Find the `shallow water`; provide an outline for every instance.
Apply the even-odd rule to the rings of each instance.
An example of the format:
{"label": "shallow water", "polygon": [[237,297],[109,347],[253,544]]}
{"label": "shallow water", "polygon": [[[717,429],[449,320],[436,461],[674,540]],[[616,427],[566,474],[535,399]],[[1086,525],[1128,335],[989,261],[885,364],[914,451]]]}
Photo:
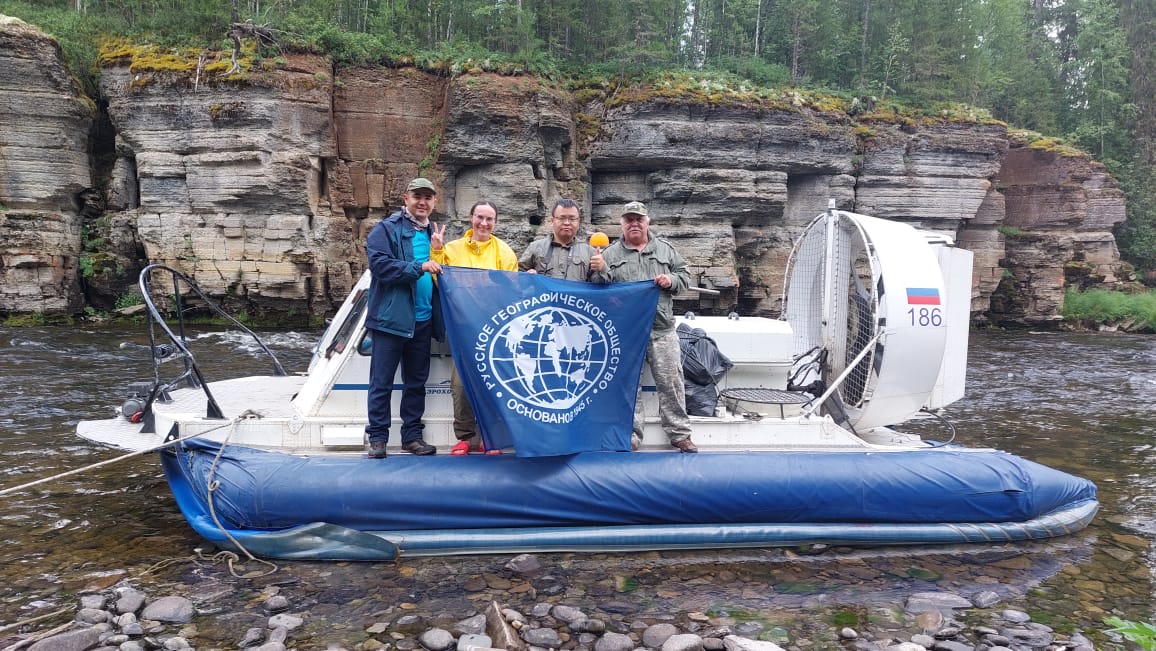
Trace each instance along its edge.
{"label": "shallow water", "polygon": [[[177,593],[192,597],[200,610],[200,638],[233,647],[248,626],[263,625],[262,597],[280,590],[309,621],[301,637],[351,646],[365,639],[368,622],[390,621],[402,612],[420,614],[430,623],[453,622],[494,601],[526,611],[543,599],[581,607],[612,622],[702,612],[721,622],[759,621],[763,637],[816,648],[830,644],[830,623],[839,612],[861,624],[903,626],[901,608],[906,595],[940,589],[967,596],[993,590],[1002,598],[993,608],[1019,608],[1060,630],[1102,630],[1105,615],[1154,620],[1150,542],[1156,538],[1156,457],[1151,409],[1156,390],[1156,338],[1143,336],[973,332],[967,398],[946,410],[958,444],[996,447],[1091,479],[1099,485],[1102,510],[1092,526],[1079,534],[1041,543],[863,549],[703,551],[632,554],[543,554],[545,573],[526,580],[503,569],[509,555],[401,560],[397,563],[280,563],[273,575],[235,578],[224,563],[194,559],[194,549],[209,549],[185,524],[169,493],[154,455],[135,457],[0,498],[0,627],[74,604],[76,593],[128,580],[151,595]],[[121,342],[147,343],[138,330],[97,327],[0,329],[0,473],[0,490],[121,455],[75,437],[76,421],[110,415],[128,381],[151,378],[146,352]],[[212,348],[213,379],[252,367],[257,352],[238,337],[216,334],[200,342]],[[265,337],[290,372],[305,370],[316,333],[277,332]],[[930,422],[923,433],[942,440],[954,434]],[[257,573],[265,568],[251,562],[235,564],[235,574]]]}

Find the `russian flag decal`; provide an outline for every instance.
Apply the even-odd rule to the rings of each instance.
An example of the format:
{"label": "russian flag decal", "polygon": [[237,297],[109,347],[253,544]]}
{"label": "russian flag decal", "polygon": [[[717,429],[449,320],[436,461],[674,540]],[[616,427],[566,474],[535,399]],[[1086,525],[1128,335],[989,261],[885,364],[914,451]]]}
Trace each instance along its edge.
{"label": "russian flag decal", "polygon": [[914,304],[917,305],[941,305],[940,294],[938,288],[906,288],[908,305]]}

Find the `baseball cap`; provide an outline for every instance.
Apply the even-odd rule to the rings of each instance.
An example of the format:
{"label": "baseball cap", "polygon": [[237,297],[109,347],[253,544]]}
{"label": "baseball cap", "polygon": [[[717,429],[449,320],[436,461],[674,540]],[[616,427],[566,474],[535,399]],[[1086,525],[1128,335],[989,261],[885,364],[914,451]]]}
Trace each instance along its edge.
{"label": "baseball cap", "polygon": [[432,182],[428,179],[419,177],[412,180],[407,187],[406,192],[410,192],[419,189],[423,189],[428,190],[436,194],[437,192]]}
{"label": "baseball cap", "polygon": [[648,216],[648,211],[646,205],[637,201],[633,201],[626,204],[622,213],[623,215],[630,214],[637,214],[643,216]]}

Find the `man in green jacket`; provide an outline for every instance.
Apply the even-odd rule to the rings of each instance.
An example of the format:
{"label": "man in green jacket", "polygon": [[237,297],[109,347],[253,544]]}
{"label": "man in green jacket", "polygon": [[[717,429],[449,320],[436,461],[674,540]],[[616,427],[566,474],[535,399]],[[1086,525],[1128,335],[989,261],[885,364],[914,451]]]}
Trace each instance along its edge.
{"label": "man in green jacket", "polygon": [[594,248],[576,236],[580,232],[581,213],[580,206],[572,199],[560,198],[555,203],[551,212],[552,235],[533,241],[525,250],[519,259],[519,269],[526,272],[543,274],[552,277],[578,281],[587,281],[590,275],[589,260],[595,253]]}
{"label": "man in green jacket", "polygon": [[[647,207],[641,202],[634,201],[626,204],[621,216],[622,238],[590,259],[591,281],[599,283],[651,280],[662,289],[652,327],[645,359],[654,378],[658,394],[662,425],[672,446],[684,453],[696,453],[697,448],[691,439],[690,421],[686,410],[680,347],[673,311],[673,296],[690,286],[687,263],[667,240],[652,236],[649,231],[650,220]],[[643,423],[640,385],[633,424],[634,448],[641,442]]]}

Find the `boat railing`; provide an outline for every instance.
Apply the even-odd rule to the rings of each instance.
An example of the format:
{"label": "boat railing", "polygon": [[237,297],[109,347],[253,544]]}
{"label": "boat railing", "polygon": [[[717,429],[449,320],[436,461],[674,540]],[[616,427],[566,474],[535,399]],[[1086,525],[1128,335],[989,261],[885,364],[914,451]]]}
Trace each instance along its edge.
{"label": "boat railing", "polygon": [[[186,313],[189,309],[186,298],[191,293],[203,302],[203,306],[225,321],[228,325],[248,335],[272,362],[274,376],[283,376],[287,374],[277,357],[260,338],[257,334],[224,310],[183,273],[164,264],[152,264],[142,270],[139,277],[139,288],[147,308],[149,341],[154,373],[153,387],[144,405],[143,413],[145,418],[150,418],[153,401],[165,401],[169,390],[185,386],[202,389],[207,401],[206,418],[225,419],[217,400],[213,396],[190,348],[187,330]],[[162,381],[160,368],[166,361],[183,360],[183,371],[172,380]],[[154,299],[165,295],[172,303],[170,311],[176,318],[176,330],[171,326]],[[166,279],[172,284],[165,288],[153,280],[155,276]],[[164,333],[164,337],[158,337],[157,329]]]}

